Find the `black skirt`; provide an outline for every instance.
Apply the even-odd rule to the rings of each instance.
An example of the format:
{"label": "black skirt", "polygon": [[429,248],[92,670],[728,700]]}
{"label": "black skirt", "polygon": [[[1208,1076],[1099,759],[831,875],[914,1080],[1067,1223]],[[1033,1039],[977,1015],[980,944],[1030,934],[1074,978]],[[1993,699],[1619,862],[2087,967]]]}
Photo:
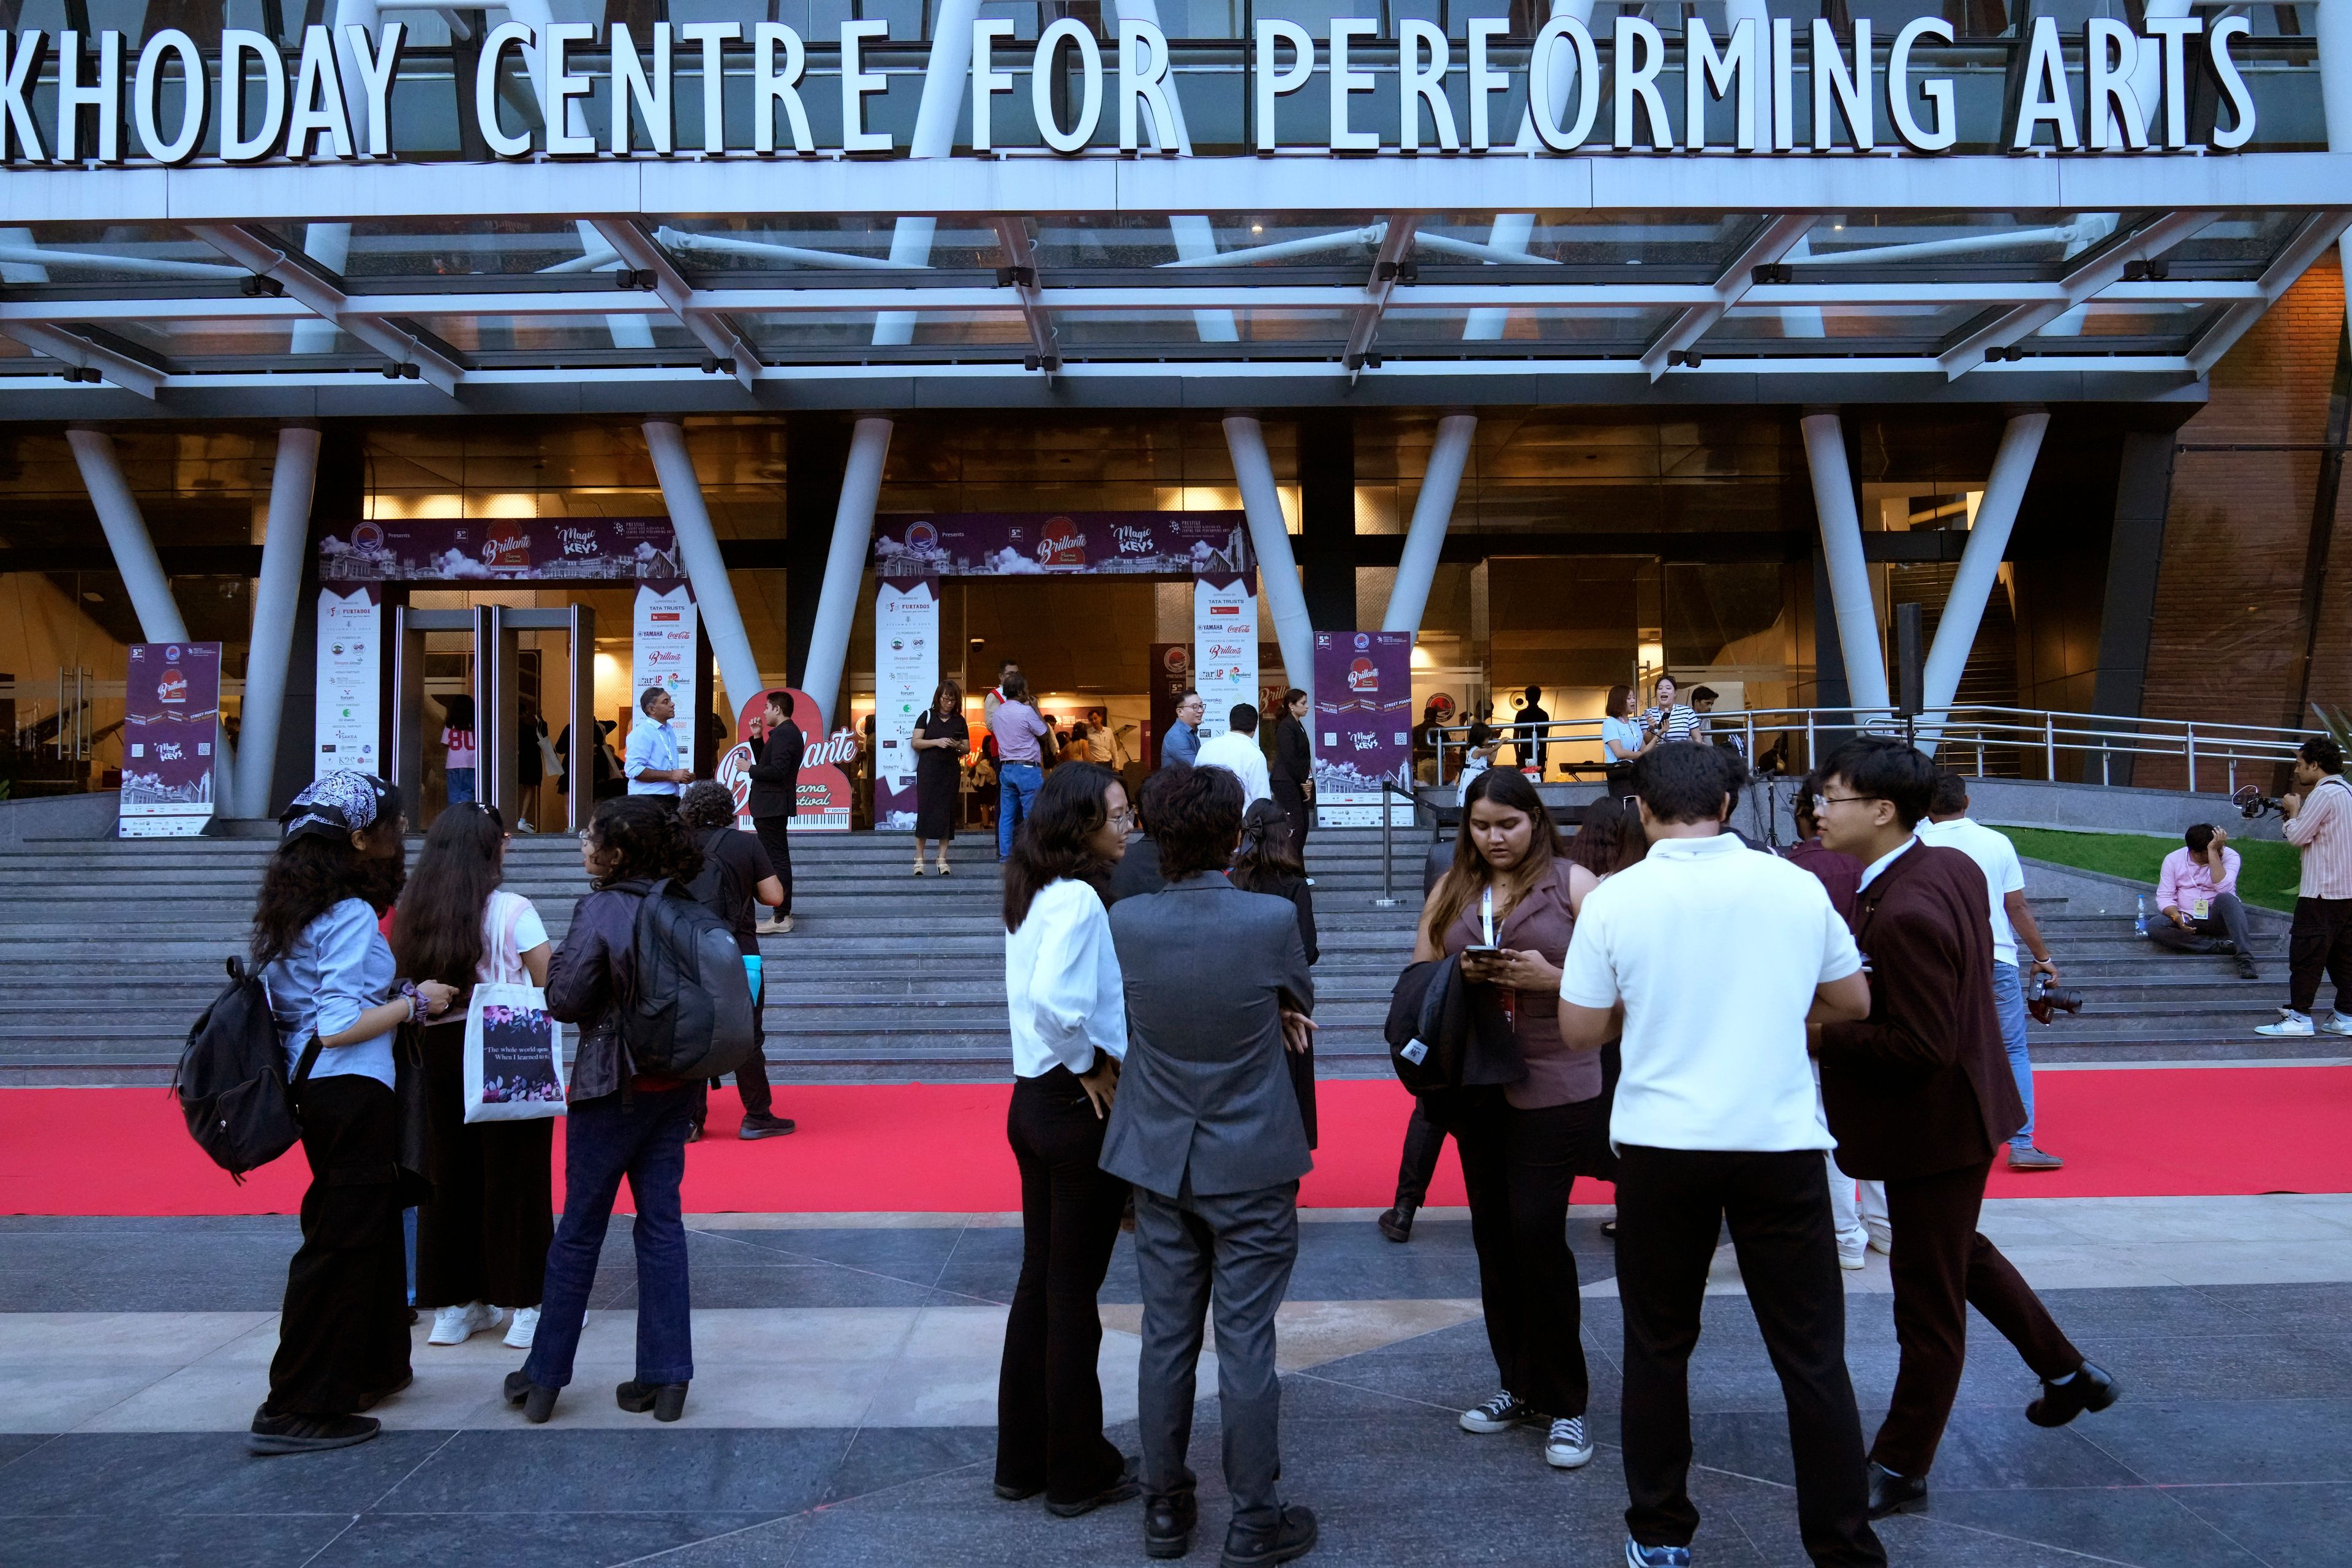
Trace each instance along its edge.
{"label": "black skirt", "polygon": [[418,1206],[416,1303],[426,1309],[479,1301],[509,1308],[541,1305],[547,1251],[552,1238],[551,1119],[465,1122],[463,1100],[463,1046],[466,1026],[463,1016],[422,1030],[428,1138],[426,1154],[434,1194]]}

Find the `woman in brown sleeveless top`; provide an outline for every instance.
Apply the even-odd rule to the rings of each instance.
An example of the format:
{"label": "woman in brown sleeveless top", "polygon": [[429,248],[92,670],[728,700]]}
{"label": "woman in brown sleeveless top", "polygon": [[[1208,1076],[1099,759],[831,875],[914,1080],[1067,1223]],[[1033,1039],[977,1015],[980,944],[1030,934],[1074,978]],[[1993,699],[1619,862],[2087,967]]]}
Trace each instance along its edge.
{"label": "woman in brown sleeveless top", "polygon": [[1549,1422],[1544,1456],[1555,1468],[1580,1468],[1594,1452],[1583,1423],[1590,1384],[1580,1342],[1580,1297],[1575,1264],[1564,1237],[1570,1189],[1576,1174],[1604,1175],[1612,1170],[1599,1055],[1569,1052],[1557,1031],[1560,973],[1577,909],[1598,879],[1557,852],[1557,828],[1532,784],[1516,770],[1492,770],[1467,785],[1453,867],[1432,891],[1424,909],[1413,958],[1425,962],[1486,946],[1499,952],[1464,957],[1465,979],[1499,987],[1528,1076],[1505,1089],[1458,1090],[1440,1115],[1455,1137],[1468,1195],[1486,1329],[1503,1385],[1499,1393],[1459,1418],[1465,1430],[1491,1434],[1540,1419]]}

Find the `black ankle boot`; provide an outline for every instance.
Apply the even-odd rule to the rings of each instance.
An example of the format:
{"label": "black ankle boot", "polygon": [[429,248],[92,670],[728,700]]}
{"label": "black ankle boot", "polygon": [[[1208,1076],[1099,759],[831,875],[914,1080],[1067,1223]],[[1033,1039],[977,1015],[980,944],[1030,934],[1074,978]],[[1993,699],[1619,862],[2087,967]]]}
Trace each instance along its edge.
{"label": "black ankle boot", "polygon": [[518,1371],[506,1375],[502,1391],[507,1403],[521,1407],[526,1420],[533,1424],[543,1424],[550,1418],[560,1391],[533,1384],[525,1372]]}
{"label": "black ankle boot", "polygon": [[632,1380],[616,1385],[615,1395],[618,1407],[625,1412],[640,1414],[651,1412],[657,1422],[674,1422],[681,1418],[689,1384],[683,1383],[651,1384]]}

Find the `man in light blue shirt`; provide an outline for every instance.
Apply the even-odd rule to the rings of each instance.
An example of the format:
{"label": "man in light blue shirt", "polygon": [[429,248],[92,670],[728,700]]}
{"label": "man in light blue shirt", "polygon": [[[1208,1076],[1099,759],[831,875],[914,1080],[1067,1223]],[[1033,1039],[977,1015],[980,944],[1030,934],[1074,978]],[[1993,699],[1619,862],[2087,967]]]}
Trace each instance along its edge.
{"label": "man in light blue shirt", "polygon": [[681,785],[694,778],[691,769],[680,766],[680,745],[668,722],[675,713],[675,702],[665,687],[652,686],[642,692],[639,699],[640,717],[633,727],[626,744],[625,769],[629,795],[679,795]]}
{"label": "man in light blue shirt", "polygon": [[1204,702],[1197,691],[1188,689],[1180,695],[1176,709],[1176,721],[1171,724],[1161,744],[1160,765],[1181,764],[1187,766],[1196,765],[1201,743],[1197,729],[1205,712]]}

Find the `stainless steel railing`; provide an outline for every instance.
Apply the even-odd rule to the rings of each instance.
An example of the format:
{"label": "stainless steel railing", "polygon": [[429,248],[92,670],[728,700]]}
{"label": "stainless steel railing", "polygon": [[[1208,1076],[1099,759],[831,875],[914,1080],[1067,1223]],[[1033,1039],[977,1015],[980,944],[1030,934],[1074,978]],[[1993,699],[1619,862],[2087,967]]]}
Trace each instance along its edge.
{"label": "stainless steel railing", "polygon": [[[2302,742],[2327,731],[1977,705],[1938,710],[1910,720],[1890,708],[1761,709],[1703,715],[1707,739],[1733,738],[1751,762],[1778,750],[1783,772],[1809,771],[1839,742],[1854,733],[1910,736],[1946,763],[1981,774],[1995,754],[2007,752],[2023,775],[2060,779],[2062,761],[2095,762],[2096,783],[2112,783],[2117,763],[2157,758],[2180,763],[2187,790],[2234,792],[2241,770],[2268,770],[2292,759]],[[1549,768],[1562,766],[1580,774],[1598,774],[1604,767],[1601,719],[1524,722],[1508,720],[1490,731],[1504,745],[1543,744]],[[1456,778],[1471,730],[1466,723],[1435,731],[1438,783]]]}

